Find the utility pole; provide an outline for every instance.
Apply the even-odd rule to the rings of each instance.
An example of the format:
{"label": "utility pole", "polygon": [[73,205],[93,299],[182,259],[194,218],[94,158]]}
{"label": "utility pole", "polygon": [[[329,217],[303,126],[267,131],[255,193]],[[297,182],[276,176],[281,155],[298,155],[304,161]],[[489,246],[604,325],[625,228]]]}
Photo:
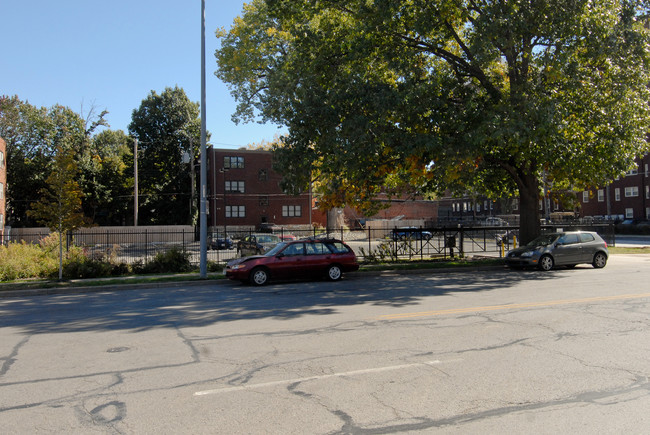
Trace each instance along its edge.
{"label": "utility pole", "polygon": [[138,210],[139,206],[138,201],[138,194],[139,196],[138,189],[138,139],[135,139],[134,144],[134,226],[138,226]]}
{"label": "utility pole", "polygon": [[200,261],[200,274],[201,278],[207,278],[207,212],[206,208],[207,178],[206,133],[206,89],[205,66],[205,0],[202,0],[201,5],[201,142],[200,165]]}

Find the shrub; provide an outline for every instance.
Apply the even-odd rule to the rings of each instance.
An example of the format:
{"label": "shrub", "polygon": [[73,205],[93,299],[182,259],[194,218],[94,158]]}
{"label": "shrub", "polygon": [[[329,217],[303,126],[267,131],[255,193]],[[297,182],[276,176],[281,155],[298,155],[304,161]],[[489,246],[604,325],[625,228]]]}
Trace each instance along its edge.
{"label": "shrub", "polygon": [[63,266],[63,277],[75,279],[106,277],[111,275],[112,269],[112,265],[104,261],[91,259],[84,256],[80,256],[66,260]]}
{"label": "shrub", "polygon": [[146,274],[151,273],[177,273],[188,272],[192,270],[192,267],[190,261],[190,254],[178,248],[173,248],[167,251],[157,253],[153,260],[141,266],[134,267],[137,273],[142,273]]}
{"label": "shrub", "polygon": [[58,251],[43,249],[40,245],[28,244],[24,242],[18,243],[11,243],[6,246],[0,246],[0,281],[4,281],[29,278],[45,278],[53,275],[58,269]]}

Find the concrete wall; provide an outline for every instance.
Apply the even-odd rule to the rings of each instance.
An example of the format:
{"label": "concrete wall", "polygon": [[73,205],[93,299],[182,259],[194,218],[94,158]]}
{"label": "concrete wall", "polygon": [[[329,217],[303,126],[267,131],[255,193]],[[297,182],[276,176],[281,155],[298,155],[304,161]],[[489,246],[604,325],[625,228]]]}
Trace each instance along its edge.
{"label": "concrete wall", "polygon": [[[100,244],[146,243],[188,243],[195,240],[195,231],[194,227],[185,225],[186,226],[141,226],[135,227],[131,226],[99,227],[82,228],[74,232],[75,242],[77,244],[89,246]],[[36,242],[41,238],[51,233],[48,228],[12,228],[9,235],[10,242],[19,242],[23,240],[27,242]]]}

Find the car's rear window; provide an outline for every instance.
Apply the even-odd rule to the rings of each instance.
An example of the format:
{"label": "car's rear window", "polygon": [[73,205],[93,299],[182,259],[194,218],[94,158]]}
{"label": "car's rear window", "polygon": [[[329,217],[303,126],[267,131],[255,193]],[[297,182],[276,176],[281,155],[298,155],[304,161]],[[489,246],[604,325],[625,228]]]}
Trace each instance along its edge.
{"label": "car's rear window", "polygon": [[337,253],[348,253],[349,251],[348,249],[343,243],[339,242],[328,242],[327,245],[331,250],[332,252]]}
{"label": "car's rear window", "polygon": [[590,242],[595,240],[594,236],[591,234],[587,233],[583,233],[580,235],[581,241],[582,242]]}

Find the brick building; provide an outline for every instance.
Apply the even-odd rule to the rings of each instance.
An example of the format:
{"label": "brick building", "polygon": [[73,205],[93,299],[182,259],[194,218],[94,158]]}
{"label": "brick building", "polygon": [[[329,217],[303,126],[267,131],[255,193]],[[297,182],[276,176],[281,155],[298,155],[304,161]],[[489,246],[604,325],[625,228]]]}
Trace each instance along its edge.
{"label": "brick building", "polygon": [[4,235],[6,216],[6,177],[7,173],[6,158],[6,142],[0,137],[0,244],[4,239]]}
{"label": "brick building", "polygon": [[284,194],[279,184],[282,176],[272,170],[272,152],[263,150],[239,150],[209,148],[208,157],[208,220],[208,226],[219,228],[246,228],[257,227],[263,223],[272,223],[283,226],[309,226],[311,222],[311,209],[309,192],[295,196]]}
{"label": "brick building", "polygon": [[650,182],[649,173],[650,155],[646,155],[637,160],[637,166],[624,177],[614,181],[606,187],[597,187],[583,192],[579,197],[581,217],[608,217],[618,219],[650,219]]}

